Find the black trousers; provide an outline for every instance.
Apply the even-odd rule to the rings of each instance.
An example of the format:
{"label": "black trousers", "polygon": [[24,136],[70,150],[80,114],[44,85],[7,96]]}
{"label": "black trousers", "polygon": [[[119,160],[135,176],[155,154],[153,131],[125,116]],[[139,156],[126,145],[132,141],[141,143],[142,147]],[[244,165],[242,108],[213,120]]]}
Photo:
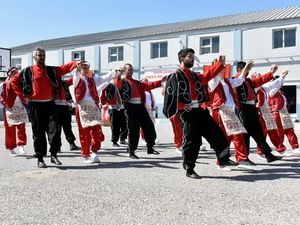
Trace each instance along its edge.
{"label": "black trousers", "polygon": [[133,153],[137,148],[139,140],[140,132],[140,128],[142,128],[144,132],[145,141],[146,141],[148,150],[151,150],[155,144],[156,134],[156,133],[153,122],[152,122],[148,113],[144,105],[145,104],[128,104],[127,102],[126,107],[126,111],[128,126],[128,149],[130,153]]}
{"label": "black trousers", "polygon": [[190,112],[180,111],[180,115],[184,125],[183,126],[184,141],[183,144],[183,160],[188,169],[194,169],[196,161],[198,157],[200,147],[202,143],[202,136],[206,139],[212,148],[215,152],[217,157],[220,161],[226,160],[230,157],[229,152],[229,144],[224,134],[218,125],[210,115],[208,111],[201,108],[193,108]]}
{"label": "black trousers", "polygon": [[56,111],[55,105],[53,101],[49,102],[39,102],[29,101],[29,115],[32,127],[33,139],[34,150],[36,154],[38,159],[42,159],[43,157],[47,155],[47,144],[46,135],[47,133],[48,141],[50,146],[50,150],[51,155],[55,156],[60,149],[60,136],[58,132],[57,120]]}
{"label": "black trousers", "polygon": [[125,113],[125,110],[123,109],[117,110],[119,109],[109,109],[109,113],[111,120],[111,129],[112,133],[111,140],[113,143],[117,143],[120,137],[120,140],[124,140],[127,139],[128,132],[127,125],[127,121]]}
{"label": "black trousers", "polygon": [[[60,138],[61,136],[62,129],[63,129],[66,139],[67,140],[69,144],[74,143],[74,142],[76,139],[73,132],[72,131],[72,115],[68,106],[66,105],[56,105],[56,112],[58,123],[58,131]],[[60,141],[60,145],[61,147],[61,143]]]}
{"label": "black trousers", "polygon": [[266,141],[266,137],[264,136],[262,128],[259,121],[259,116],[258,111],[255,105],[245,104],[241,104],[241,108],[238,110],[236,112],[240,120],[245,128],[247,132],[247,134],[245,134],[245,140],[247,145],[247,149],[249,149],[250,145],[250,136],[254,139],[257,144],[262,150],[264,154],[264,155],[268,156],[271,152],[272,150]]}

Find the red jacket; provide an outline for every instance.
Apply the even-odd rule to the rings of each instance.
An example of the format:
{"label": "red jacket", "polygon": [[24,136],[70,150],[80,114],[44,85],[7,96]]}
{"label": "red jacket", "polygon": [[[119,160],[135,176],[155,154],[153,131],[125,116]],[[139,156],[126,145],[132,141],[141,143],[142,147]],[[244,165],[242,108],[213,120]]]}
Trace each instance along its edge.
{"label": "red jacket", "polygon": [[[210,107],[211,105],[212,109],[216,109],[224,105],[226,101],[226,98],[223,86],[221,82],[220,82],[213,92],[210,92]],[[225,82],[228,86],[230,94],[231,94],[235,104],[238,109],[240,105],[238,97],[236,93],[232,87],[230,83],[229,79],[225,78],[224,80]]]}
{"label": "red jacket", "polygon": [[257,92],[257,101],[256,106],[257,108],[261,108],[264,104],[266,99],[266,94],[263,88],[260,88]]}
{"label": "red jacket", "polygon": [[278,91],[273,97],[269,97],[269,103],[271,112],[276,111],[278,111],[282,109],[285,105],[285,98],[282,92],[283,91]]}
{"label": "red jacket", "polygon": [[[79,82],[74,91],[75,95],[75,98],[77,103],[83,99],[85,95],[86,91],[86,85],[82,78],[81,78]],[[99,96],[96,87],[95,82],[93,78],[87,78],[88,83],[88,87],[92,98],[95,102],[97,105],[99,102]]]}
{"label": "red jacket", "polygon": [[[11,81],[5,81],[3,85],[3,90],[1,94],[2,99],[1,101],[3,104],[4,105],[9,108],[13,107],[14,104],[17,96],[10,82]],[[25,103],[25,101],[22,97],[20,98],[23,103]]]}

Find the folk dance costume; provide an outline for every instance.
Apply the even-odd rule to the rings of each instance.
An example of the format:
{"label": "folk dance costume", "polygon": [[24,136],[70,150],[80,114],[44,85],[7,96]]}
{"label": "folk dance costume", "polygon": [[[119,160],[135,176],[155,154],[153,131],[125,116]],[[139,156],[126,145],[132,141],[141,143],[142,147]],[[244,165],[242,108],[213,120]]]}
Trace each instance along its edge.
{"label": "folk dance costume", "polygon": [[228,140],[233,142],[235,149],[235,157],[240,167],[249,165],[248,151],[246,143],[245,144],[244,134],[247,133],[245,129],[239,120],[235,112],[236,109],[239,108],[239,100],[234,88],[239,86],[244,82],[244,77],[233,79],[222,78],[218,76],[208,82],[210,93],[210,99],[211,97],[210,105],[213,110],[213,117],[225,134],[227,136]]}
{"label": "folk dance costume", "polygon": [[126,141],[128,135],[127,122],[124,106],[122,102],[121,97],[119,93],[119,91],[111,82],[103,91],[101,97],[101,104],[103,105],[108,104],[108,108],[111,121],[111,130],[112,134],[111,139],[113,146],[117,147],[121,147],[118,143],[118,142],[120,138],[120,144],[128,144]]}
{"label": "folk dance costume", "polygon": [[[9,150],[12,157],[17,156],[17,153],[13,150],[18,146],[20,155],[25,153],[24,147],[27,142],[25,123],[28,122],[28,118],[26,110],[23,104],[25,101],[22,102],[19,97],[18,98],[11,86],[9,78],[6,82],[0,84],[1,102],[4,107],[4,116],[5,138],[5,145],[7,150]],[[14,76],[18,76],[17,68],[15,71],[10,73],[15,73]]]}
{"label": "folk dance costume", "polygon": [[69,90],[69,86],[71,85],[71,81],[70,79],[66,81],[65,81],[60,78],[58,78],[58,82],[57,95],[55,100],[56,112],[58,120],[58,132],[61,137],[62,128],[63,129],[66,139],[68,142],[70,146],[70,150],[80,150],[80,147],[76,146],[75,141],[76,139],[73,132],[72,131],[72,120],[71,107],[71,103],[73,102],[71,94]]}
{"label": "folk dance costume", "polygon": [[[183,166],[186,171],[186,176],[197,179],[200,177],[194,171],[195,164],[198,156],[201,143],[201,137],[203,136],[209,143],[216,153],[218,161],[220,166],[235,165],[229,158],[229,144],[224,134],[217,124],[210,115],[204,103],[208,100],[208,94],[203,87],[203,84],[207,84],[209,80],[220,73],[224,67],[221,62],[216,62],[204,75],[198,75],[191,71],[189,68],[182,66],[173,74],[169,75],[166,82],[163,113],[169,119],[177,113],[179,113],[184,125],[183,130],[184,135],[183,152]],[[190,106],[190,110],[184,110],[186,106]]]}
{"label": "folk dance costume", "polygon": [[[38,167],[43,168],[47,167],[42,158],[47,155],[47,143],[46,134],[47,134],[50,147],[51,158],[51,162],[57,165],[61,165],[61,163],[57,158],[57,154],[60,150],[60,136],[58,130],[56,110],[54,101],[56,93],[56,88],[58,87],[57,78],[71,72],[77,65],[76,60],[61,66],[53,67],[55,66],[46,66],[43,64],[37,64],[23,69],[20,74],[20,78],[12,80],[13,87],[17,94],[25,97],[29,99],[29,119],[32,126],[33,138],[33,142],[35,154],[38,159]],[[20,90],[18,85],[22,82],[22,90]],[[39,53],[45,51],[40,49]]]}
{"label": "folk dance costume", "polygon": [[[257,144],[262,150],[263,154],[266,156],[267,162],[271,162],[282,158],[272,155],[272,150],[268,144],[264,135],[262,128],[260,124],[258,111],[255,104],[256,98],[255,88],[262,86],[265,83],[273,79],[273,74],[274,73],[270,72],[266,74],[256,78],[246,78],[243,83],[243,84],[236,88],[239,97],[240,103],[240,108],[238,111],[238,116],[240,120],[245,128],[247,132],[245,135],[245,140],[247,145],[247,149],[249,150],[250,142],[250,135],[254,139]],[[241,73],[239,73],[234,77],[239,77]]]}
{"label": "folk dance costume", "polygon": [[145,140],[147,144],[147,154],[160,154],[152,148],[155,144],[156,134],[153,122],[152,122],[150,117],[145,106],[145,91],[148,91],[157,88],[161,86],[161,81],[147,82],[143,83],[139,81],[132,78],[132,74],[127,76],[126,71],[127,67],[133,68],[130,64],[125,64],[125,76],[122,80],[120,76],[119,76],[114,80],[115,86],[120,90],[120,94],[125,106],[125,111],[127,116],[128,128],[128,146],[127,150],[129,153],[130,158],[136,159],[140,158],[134,153],[138,145],[140,133],[140,129],[141,127],[144,131]]}
{"label": "folk dance costume", "polygon": [[[84,163],[89,163],[100,162],[96,152],[101,148],[101,142],[104,141],[104,137],[101,126],[101,118],[99,106],[99,96],[97,91],[95,79],[97,79],[98,86],[113,79],[117,72],[113,71],[103,76],[95,78],[86,76],[82,76],[80,71],[77,70],[73,77],[73,81],[76,103],[75,113],[78,126],[81,145],[81,154],[84,158]],[[92,154],[89,154],[91,150]]]}
{"label": "folk dance costume", "polygon": [[[155,105],[155,100],[153,95],[151,91],[151,90],[149,91],[145,91],[145,106],[152,122],[153,122],[154,125],[155,123],[155,116],[154,114],[156,106]],[[145,140],[144,135],[143,129],[141,129],[141,139],[144,140]]]}
{"label": "folk dance costume", "polygon": [[[171,123],[174,136],[173,141],[174,139],[174,144],[178,153],[182,153],[183,137],[183,123],[180,117],[180,115],[179,113],[175,113],[174,115],[169,118],[169,119]],[[162,91],[162,95],[165,96],[165,83]]]}
{"label": "folk dance costume", "polygon": [[[256,89],[257,99],[256,106],[258,110],[260,123],[263,130],[263,133],[265,137],[268,135],[272,143],[276,148],[276,150],[280,153],[284,154],[286,148],[283,143],[283,140],[278,136],[278,132],[276,123],[272,115],[268,102],[268,91],[276,84],[277,80],[273,81],[271,81]],[[257,152],[260,157],[263,153],[259,146],[257,146]]]}
{"label": "folk dance costume", "polygon": [[169,118],[170,122],[171,122],[174,135],[174,143],[177,151],[181,153],[183,151],[182,147],[183,143],[183,123],[182,121],[179,113],[175,113],[172,117]]}
{"label": "folk dance costume", "polygon": [[293,154],[300,154],[299,145],[298,139],[294,131],[294,125],[292,121],[289,113],[287,109],[287,101],[285,97],[283,92],[279,89],[282,87],[283,83],[283,78],[277,78],[278,82],[276,82],[274,86],[269,90],[268,91],[269,97],[269,101],[270,109],[275,120],[277,125],[278,130],[278,134],[280,138],[280,141],[283,142],[285,134],[290,144],[291,145]]}

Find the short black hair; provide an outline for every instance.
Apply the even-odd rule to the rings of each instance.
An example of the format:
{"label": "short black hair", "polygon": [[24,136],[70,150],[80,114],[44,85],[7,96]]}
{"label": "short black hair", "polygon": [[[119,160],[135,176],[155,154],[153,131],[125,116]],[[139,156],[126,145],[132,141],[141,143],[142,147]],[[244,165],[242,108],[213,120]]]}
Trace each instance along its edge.
{"label": "short black hair", "polygon": [[236,68],[238,73],[239,72],[242,70],[244,70],[242,69],[246,66],[246,62],[242,61],[238,61],[240,62],[237,62],[237,68]]}
{"label": "short black hair", "polygon": [[281,76],[279,75],[275,75],[274,78],[275,80],[279,78]]}
{"label": "short black hair", "polygon": [[186,49],[181,49],[178,53],[178,59],[180,64],[182,60],[180,59],[183,58],[189,53],[195,54],[195,51],[193,49],[189,48],[184,48]]}

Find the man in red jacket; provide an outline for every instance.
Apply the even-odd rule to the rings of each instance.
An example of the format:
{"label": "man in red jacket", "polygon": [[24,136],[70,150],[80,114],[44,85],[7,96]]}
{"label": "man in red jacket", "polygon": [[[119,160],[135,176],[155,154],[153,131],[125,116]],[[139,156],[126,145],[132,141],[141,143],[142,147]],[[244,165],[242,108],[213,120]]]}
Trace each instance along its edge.
{"label": "man in red jacket", "polygon": [[152,82],[147,82],[141,83],[140,81],[132,79],[133,73],[133,68],[131,64],[127,63],[124,67],[125,76],[122,80],[120,76],[115,78],[114,82],[116,87],[120,90],[120,94],[124,104],[127,117],[129,134],[128,135],[128,147],[127,149],[132,159],[140,159],[135,153],[138,145],[140,132],[141,127],[144,131],[145,140],[147,143],[147,154],[160,154],[152,148],[155,144],[156,134],[153,122],[152,122],[145,106],[145,91],[147,91],[160,87],[162,81],[166,78],[162,78],[162,80]]}
{"label": "man in red jacket", "polygon": [[[60,66],[46,66],[45,61],[46,57],[45,50],[41,48],[37,48],[34,53],[34,57],[36,64],[28,67],[22,70],[19,77],[15,76],[11,83],[18,96],[23,96],[29,100],[29,118],[32,126],[34,150],[38,161],[37,166],[40,168],[45,168],[47,167],[43,159],[47,154],[47,143],[46,134],[47,134],[50,147],[51,159],[51,163],[58,165],[63,164],[57,159],[57,154],[60,150],[60,138],[57,125],[57,119],[54,100],[56,95],[57,81],[57,77],[60,77],[70,72],[77,67],[80,62],[73,61],[67,64]],[[21,81],[22,85],[20,86]]]}

